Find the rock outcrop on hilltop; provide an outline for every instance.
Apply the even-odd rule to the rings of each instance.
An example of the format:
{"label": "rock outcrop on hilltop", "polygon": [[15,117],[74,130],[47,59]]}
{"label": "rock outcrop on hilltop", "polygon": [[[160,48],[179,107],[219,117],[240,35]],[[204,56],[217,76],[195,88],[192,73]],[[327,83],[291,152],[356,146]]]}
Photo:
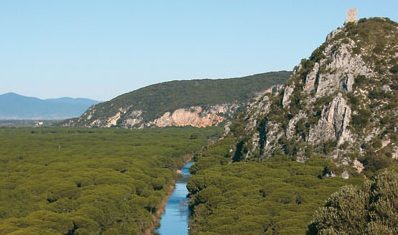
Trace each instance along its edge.
{"label": "rock outcrop on hilltop", "polygon": [[240,139],[235,150],[233,158],[238,160],[249,158],[264,158],[276,155],[289,155],[301,161],[315,155],[331,156],[341,165],[354,165],[356,169],[360,169],[384,163],[385,159],[397,158],[398,142],[398,24],[386,18],[371,18],[348,23],[330,34],[322,45],[314,51],[309,59],[304,59],[295,69],[285,86],[260,96],[248,105],[247,112],[240,117],[232,126],[232,130]]}
{"label": "rock outcrop on hilltop", "polygon": [[197,80],[175,81],[157,84],[142,88],[137,90],[117,97],[109,101],[91,107],[79,118],[68,120],[62,124],[65,126],[82,127],[112,127],[133,128],[156,127],[179,126],[189,126],[200,127],[213,126],[231,120],[239,107],[245,106],[250,99],[271,86],[278,84],[282,84],[287,80],[291,73],[286,71],[259,74],[241,78],[223,79],[209,79]]}

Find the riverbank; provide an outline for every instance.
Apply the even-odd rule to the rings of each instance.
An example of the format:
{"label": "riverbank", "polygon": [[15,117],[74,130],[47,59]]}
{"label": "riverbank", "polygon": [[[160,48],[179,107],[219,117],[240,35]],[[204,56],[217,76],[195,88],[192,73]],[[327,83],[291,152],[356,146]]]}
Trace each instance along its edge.
{"label": "riverbank", "polygon": [[153,216],[152,220],[152,224],[144,231],[144,235],[153,235],[155,230],[159,227],[160,223],[160,220],[165,210],[166,204],[175,188],[175,186],[176,180],[174,180],[168,187],[167,193],[165,198],[163,199],[159,205],[159,208]]}
{"label": "riverbank", "polygon": [[143,234],[146,235],[151,235],[155,234],[155,230],[159,227],[161,218],[165,211],[167,203],[175,189],[176,183],[179,176],[180,178],[183,169],[185,165],[192,161],[193,157],[192,155],[187,155],[183,157],[183,162],[184,162],[180,169],[177,169],[175,173],[175,177],[174,179],[168,186],[166,195],[161,202],[158,207],[158,209],[153,216],[152,220],[152,224],[145,230]]}

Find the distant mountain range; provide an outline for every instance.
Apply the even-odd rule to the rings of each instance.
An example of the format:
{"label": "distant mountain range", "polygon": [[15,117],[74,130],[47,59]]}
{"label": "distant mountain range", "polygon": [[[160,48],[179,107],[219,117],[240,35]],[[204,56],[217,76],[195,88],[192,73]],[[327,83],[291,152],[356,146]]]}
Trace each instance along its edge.
{"label": "distant mountain range", "polygon": [[98,101],[82,98],[71,98],[67,97],[52,99],[42,99],[20,95],[15,93],[7,93],[0,96],[0,120],[43,119],[49,120],[50,119],[65,119],[79,116],[91,106],[99,102]]}

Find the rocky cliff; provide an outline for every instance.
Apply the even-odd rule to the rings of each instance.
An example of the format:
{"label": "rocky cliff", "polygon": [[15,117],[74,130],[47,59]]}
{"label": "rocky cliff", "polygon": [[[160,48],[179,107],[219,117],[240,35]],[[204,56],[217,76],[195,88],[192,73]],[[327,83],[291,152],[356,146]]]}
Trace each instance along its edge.
{"label": "rocky cliff", "polygon": [[199,106],[193,106],[185,108],[179,108],[171,112],[166,112],[152,120],[144,120],[144,110],[135,110],[132,106],[126,109],[121,108],[112,116],[105,119],[99,118],[94,118],[96,110],[94,106],[87,111],[83,116],[78,119],[69,120],[63,125],[72,126],[78,125],[83,122],[85,127],[112,127],[135,128],[155,127],[184,126],[202,127],[215,126],[227,120],[231,120],[238,107],[241,106],[237,103],[233,103],[229,104],[223,104],[205,107]]}
{"label": "rocky cliff", "polygon": [[66,121],[63,125],[67,126],[90,127],[108,127],[141,128],[154,126],[158,127],[177,126],[190,126],[199,127],[214,126],[232,119],[235,113],[241,106],[245,106],[252,97],[274,85],[278,84],[282,84],[287,80],[291,73],[286,71],[280,71],[249,76],[240,78],[224,79],[212,79],[177,81],[162,83],[149,86],[120,96],[106,102],[95,105],[90,108],[79,118]]}
{"label": "rocky cliff", "polygon": [[233,155],[235,161],[247,158],[264,158],[276,155],[288,155],[302,161],[314,155],[330,156],[342,165],[353,166],[360,172],[364,167],[375,167],[375,165],[386,164],[387,159],[398,158],[398,44],[398,24],[385,18],[371,18],[348,23],[328,35],[325,42],[307,59],[302,60],[296,68],[285,86],[276,88],[260,96],[248,105],[247,111],[231,127],[240,140]]}

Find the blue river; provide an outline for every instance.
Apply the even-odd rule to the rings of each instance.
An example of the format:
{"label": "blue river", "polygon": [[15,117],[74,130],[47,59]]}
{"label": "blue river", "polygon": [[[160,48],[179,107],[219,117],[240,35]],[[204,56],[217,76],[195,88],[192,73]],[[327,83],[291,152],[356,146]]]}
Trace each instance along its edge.
{"label": "blue river", "polygon": [[182,175],[176,182],[175,188],[173,192],[169,198],[166,205],[164,214],[162,216],[160,222],[160,227],[156,230],[157,234],[164,235],[189,235],[189,218],[188,197],[187,199],[188,192],[187,187],[187,182],[190,176],[189,168],[193,165],[193,162],[188,162],[182,169]]}

